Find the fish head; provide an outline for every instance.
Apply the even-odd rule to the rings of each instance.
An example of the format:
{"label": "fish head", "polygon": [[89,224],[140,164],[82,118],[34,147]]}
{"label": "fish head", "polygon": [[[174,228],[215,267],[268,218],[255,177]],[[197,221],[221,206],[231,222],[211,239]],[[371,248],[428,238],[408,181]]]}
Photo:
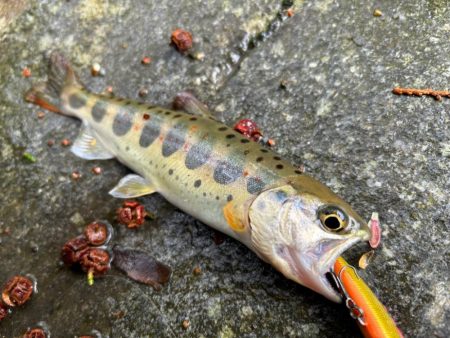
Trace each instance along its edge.
{"label": "fish head", "polygon": [[312,178],[304,175],[287,180],[285,185],[270,188],[262,192],[254,199],[249,208],[249,221],[251,229],[251,244],[254,251],[264,260],[271,264],[288,278],[317,292],[334,301],[338,302],[342,299],[327,279],[326,274],[330,271],[338,257],[346,250],[358,242],[370,240],[371,234],[370,228],[354,210],[345,202],[324,185]]}

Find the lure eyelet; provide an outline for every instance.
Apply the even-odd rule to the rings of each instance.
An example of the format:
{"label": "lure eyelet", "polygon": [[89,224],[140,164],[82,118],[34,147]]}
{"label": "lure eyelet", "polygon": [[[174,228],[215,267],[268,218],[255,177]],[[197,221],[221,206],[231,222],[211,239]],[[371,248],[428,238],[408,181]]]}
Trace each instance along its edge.
{"label": "lure eyelet", "polygon": [[332,205],[325,205],[318,210],[318,219],[320,220],[321,224],[327,231],[334,232],[339,232],[347,227],[349,222],[348,223],[349,218],[339,207]]}

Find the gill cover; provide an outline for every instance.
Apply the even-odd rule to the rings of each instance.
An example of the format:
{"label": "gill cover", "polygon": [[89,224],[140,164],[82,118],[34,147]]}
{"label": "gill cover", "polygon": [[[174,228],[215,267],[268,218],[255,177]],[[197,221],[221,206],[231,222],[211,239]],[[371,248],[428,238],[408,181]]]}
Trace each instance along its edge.
{"label": "gill cover", "polygon": [[[271,264],[288,278],[313,290],[336,302],[341,300],[339,295],[330,284],[325,276],[341,253],[359,241],[368,240],[370,235],[370,231],[360,218],[349,206],[324,185],[310,177],[304,175],[284,185],[268,189],[257,196],[249,208],[249,219],[251,227],[251,240],[254,251],[263,259]],[[348,217],[345,228],[339,230],[327,229],[321,222],[319,215],[324,206],[335,206]]]}

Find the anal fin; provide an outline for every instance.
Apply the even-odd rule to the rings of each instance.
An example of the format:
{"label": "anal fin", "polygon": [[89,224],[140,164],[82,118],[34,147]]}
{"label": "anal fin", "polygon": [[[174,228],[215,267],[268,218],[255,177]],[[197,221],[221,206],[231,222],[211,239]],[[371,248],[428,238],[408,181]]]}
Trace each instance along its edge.
{"label": "anal fin", "polygon": [[129,174],[121,179],[117,185],[108,193],[117,198],[134,198],[150,194],[156,191],[152,184],[142,177],[138,175],[134,174]]}
{"label": "anal fin", "polygon": [[81,158],[89,160],[96,160],[109,159],[114,158],[114,155],[104,148],[104,146],[100,144],[93,134],[92,130],[88,126],[84,126],[78,137],[72,146],[71,151],[76,155]]}

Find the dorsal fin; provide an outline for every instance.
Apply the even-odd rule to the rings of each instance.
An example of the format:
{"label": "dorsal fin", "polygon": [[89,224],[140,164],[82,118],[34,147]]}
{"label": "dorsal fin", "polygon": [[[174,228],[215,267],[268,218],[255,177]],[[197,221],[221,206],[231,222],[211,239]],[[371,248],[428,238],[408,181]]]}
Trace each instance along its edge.
{"label": "dorsal fin", "polygon": [[187,91],[179,92],[175,97],[173,101],[173,108],[176,110],[183,110],[191,114],[206,117],[214,117],[211,113],[208,108],[191,93]]}

